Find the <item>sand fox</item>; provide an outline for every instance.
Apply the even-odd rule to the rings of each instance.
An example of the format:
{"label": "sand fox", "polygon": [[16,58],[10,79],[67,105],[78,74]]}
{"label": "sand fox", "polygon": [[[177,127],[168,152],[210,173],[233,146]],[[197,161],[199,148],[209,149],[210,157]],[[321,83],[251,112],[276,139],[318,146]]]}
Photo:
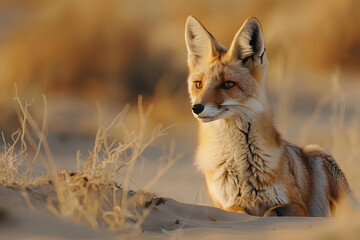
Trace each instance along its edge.
{"label": "sand fox", "polygon": [[260,23],[256,18],[247,18],[236,34],[229,49],[226,48],[215,39],[195,17],[189,16],[186,22],[185,37],[188,54],[188,65],[189,69],[188,86],[194,116],[199,120],[198,144],[195,155],[195,164],[205,177],[209,193],[216,206],[225,210],[245,213],[258,216],[332,216],[339,200],[345,197],[355,201],[344,174],[339,167],[333,157],[315,145],[300,148],[284,140],[274,126],[273,120],[266,97],[265,88],[265,79],[268,63],[264,39]]}

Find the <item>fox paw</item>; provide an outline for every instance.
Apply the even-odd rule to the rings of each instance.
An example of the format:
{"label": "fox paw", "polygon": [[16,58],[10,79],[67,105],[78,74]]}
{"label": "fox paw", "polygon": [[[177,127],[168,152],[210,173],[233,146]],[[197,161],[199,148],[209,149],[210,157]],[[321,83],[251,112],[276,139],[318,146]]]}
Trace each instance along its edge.
{"label": "fox paw", "polygon": [[284,216],[307,216],[306,211],[301,207],[297,205],[293,204],[283,204],[285,205],[276,206],[269,209],[265,212],[263,216],[265,217]]}

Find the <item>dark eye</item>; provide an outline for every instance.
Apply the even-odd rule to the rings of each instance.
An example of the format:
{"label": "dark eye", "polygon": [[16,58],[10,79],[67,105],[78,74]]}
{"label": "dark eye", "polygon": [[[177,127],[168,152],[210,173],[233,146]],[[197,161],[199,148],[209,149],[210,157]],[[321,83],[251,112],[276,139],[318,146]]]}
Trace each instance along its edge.
{"label": "dark eye", "polygon": [[227,81],[223,83],[220,85],[220,88],[225,89],[230,89],[235,86],[235,82],[229,81]]}
{"label": "dark eye", "polygon": [[194,81],[195,86],[197,89],[201,89],[202,87],[202,82],[200,81]]}

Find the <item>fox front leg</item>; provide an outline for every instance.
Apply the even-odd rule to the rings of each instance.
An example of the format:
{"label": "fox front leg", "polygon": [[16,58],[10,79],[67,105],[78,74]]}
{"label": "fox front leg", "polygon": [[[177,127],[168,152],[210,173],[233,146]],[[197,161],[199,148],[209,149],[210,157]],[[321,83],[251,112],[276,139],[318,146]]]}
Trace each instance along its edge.
{"label": "fox front leg", "polygon": [[308,216],[308,214],[305,208],[297,204],[284,204],[282,205],[276,206],[269,209],[265,212],[263,216],[265,217],[282,216],[296,216],[303,217]]}

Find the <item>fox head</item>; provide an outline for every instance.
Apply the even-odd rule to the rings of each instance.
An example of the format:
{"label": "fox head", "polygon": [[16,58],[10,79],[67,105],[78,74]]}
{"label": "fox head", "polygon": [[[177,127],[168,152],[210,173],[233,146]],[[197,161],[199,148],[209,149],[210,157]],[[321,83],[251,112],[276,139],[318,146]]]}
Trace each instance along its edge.
{"label": "fox head", "polygon": [[265,50],[265,44],[263,35],[259,21],[255,18],[247,18],[235,36],[229,49],[225,48],[222,44],[217,41],[196,18],[189,16],[186,21],[185,38],[188,54],[188,65],[189,69],[188,84],[188,88],[192,104],[192,110],[195,117],[203,122],[208,122],[223,118],[227,118],[233,116],[239,116],[245,118],[249,118],[258,112],[264,111],[265,107],[264,102],[265,94],[264,90],[266,70],[268,65],[268,62]]}

